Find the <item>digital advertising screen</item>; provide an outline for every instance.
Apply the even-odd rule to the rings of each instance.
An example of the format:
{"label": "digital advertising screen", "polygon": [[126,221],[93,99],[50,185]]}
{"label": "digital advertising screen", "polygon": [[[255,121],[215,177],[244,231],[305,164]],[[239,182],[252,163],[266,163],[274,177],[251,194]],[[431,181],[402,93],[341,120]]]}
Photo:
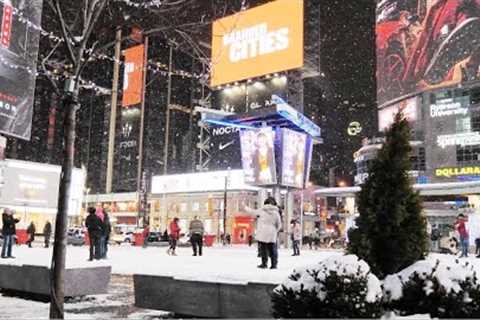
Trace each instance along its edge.
{"label": "digital advertising screen", "polygon": [[0,42],[0,132],[12,136],[26,140],[30,140],[36,73],[36,66],[41,25],[42,0],[31,1],[17,0],[0,0],[1,27]]}
{"label": "digital advertising screen", "polygon": [[440,88],[480,80],[480,0],[377,0],[376,21],[377,88],[377,100],[379,106],[400,97],[427,90]]}
{"label": "digital advertising screen", "polygon": [[282,158],[281,181],[281,185],[299,188],[304,188],[306,177],[307,169],[309,162],[308,160],[307,135],[302,133],[287,129],[282,129]]}
{"label": "digital advertising screen", "polygon": [[401,111],[404,116],[411,124],[418,120],[419,116],[419,110],[420,106],[418,97],[413,97],[401,101],[392,105],[383,108],[379,110],[378,115],[379,131],[385,131],[393,124],[396,114]]}
{"label": "digital advertising screen", "polygon": [[275,132],[272,128],[268,127],[259,129],[245,130],[240,131],[241,152],[242,162],[245,178],[245,183],[255,185],[272,185],[277,183],[275,152]]}
{"label": "digital advertising screen", "polygon": [[212,63],[211,80],[211,87],[281,71],[299,68],[303,66],[303,54],[304,50],[303,39],[304,14],[303,5],[303,0],[276,0],[260,6],[255,7],[215,21],[212,27],[212,42],[211,59]]}

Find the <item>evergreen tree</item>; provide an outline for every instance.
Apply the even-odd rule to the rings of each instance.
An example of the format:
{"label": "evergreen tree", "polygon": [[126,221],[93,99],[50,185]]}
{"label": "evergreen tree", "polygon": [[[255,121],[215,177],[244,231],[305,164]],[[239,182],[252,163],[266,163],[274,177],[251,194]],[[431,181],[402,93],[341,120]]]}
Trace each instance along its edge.
{"label": "evergreen tree", "polygon": [[408,174],[411,167],[410,158],[411,148],[409,143],[410,137],[410,126],[401,113],[395,116],[395,121],[386,133],[386,141],[369,169],[369,175],[358,196],[358,210],[360,215],[356,220],[357,228],[349,231],[349,239],[348,252],[356,255],[367,262],[375,274],[380,278],[398,271],[423,258],[427,250],[426,220],[422,213],[422,204],[418,193],[413,190]]}

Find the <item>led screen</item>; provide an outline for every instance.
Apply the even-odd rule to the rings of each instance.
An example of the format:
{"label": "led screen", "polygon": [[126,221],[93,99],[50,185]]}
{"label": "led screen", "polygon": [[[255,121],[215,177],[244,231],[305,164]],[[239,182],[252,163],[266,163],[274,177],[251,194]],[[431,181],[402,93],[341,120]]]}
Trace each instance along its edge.
{"label": "led screen", "polygon": [[272,185],[277,183],[276,169],[275,152],[274,144],[275,138],[275,133],[272,128],[261,128],[263,129],[251,130],[242,130],[240,133],[242,163],[245,176],[245,181],[247,184],[258,185]]}
{"label": "led screen", "polygon": [[376,23],[377,81],[377,96],[378,104],[382,105],[397,98],[414,93],[479,80],[480,76],[479,68],[480,62],[480,0],[377,0]]}
{"label": "led screen", "polygon": [[305,183],[308,162],[307,151],[307,135],[302,133],[286,129],[282,129],[282,164],[281,177],[282,185],[298,188],[303,188]]}

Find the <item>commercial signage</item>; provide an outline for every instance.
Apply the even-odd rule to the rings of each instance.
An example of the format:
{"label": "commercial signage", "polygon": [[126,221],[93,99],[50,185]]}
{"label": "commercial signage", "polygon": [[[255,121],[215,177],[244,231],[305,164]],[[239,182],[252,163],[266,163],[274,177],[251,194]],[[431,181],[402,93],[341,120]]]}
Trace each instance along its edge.
{"label": "commercial signage", "polygon": [[240,132],[241,150],[242,161],[245,178],[245,182],[254,185],[272,185],[277,184],[275,152],[275,131],[269,127],[251,130],[243,130]]}
{"label": "commercial signage", "polygon": [[227,190],[255,190],[257,189],[245,184],[243,170],[226,170],[224,171],[217,171],[186,174],[155,176],[152,178],[151,191],[152,194],[177,193],[206,192],[221,192],[225,190],[225,181],[227,184]]}
{"label": "commercial signage", "polygon": [[435,170],[435,176],[438,177],[443,177],[448,178],[462,176],[480,176],[480,166],[470,166],[468,167],[453,167],[439,168]]}
{"label": "commercial signage", "polygon": [[13,0],[0,0],[1,25],[0,46],[0,133],[27,140],[30,140],[36,75],[36,66],[41,26],[42,0],[35,1]]}
{"label": "commercial signage", "polygon": [[449,116],[463,116],[467,115],[468,111],[469,111],[468,106],[464,106],[461,101],[456,101],[452,98],[444,99],[437,101],[437,103],[430,105],[430,117],[433,118]]}
{"label": "commercial signage", "polygon": [[397,103],[387,107],[380,109],[378,113],[379,129],[381,131],[385,131],[393,124],[395,117],[398,112],[402,112],[405,118],[410,122],[415,122],[418,118],[418,97],[413,97],[401,101]]}
{"label": "commercial signage", "polygon": [[212,29],[212,47],[211,58],[212,64],[211,85],[214,86],[281,71],[303,67],[303,0],[278,0],[214,21]]}
{"label": "commercial signage", "polygon": [[480,145],[480,132],[469,132],[465,133],[450,134],[442,135],[437,136],[437,145],[442,149],[449,146],[463,146],[461,147],[469,146]]}
{"label": "commercial signage", "polygon": [[312,148],[311,147],[311,139],[308,138],[306,134],[287,129],[282,129],[282,150],[281,173],[281,185],[303,189],[308,178],[309,166],[309,159],[311,155]]}
{"label": "commercial signage", "polygon": [[125,50],[124,52],[125,60],[124,65],[123,88],[123,93],[122,106],[125,107],[141,103],[143,94],[143,77],[145,54],[145,48],[143,44]]}
{"label": "commercial signage", "polygon": [[378,104],[382,105],[396,98],[425,90],[461,84],[480,79],[479,64],[480,50],[478,46],[480,39],[480,5],[478,0],[470,1],[442,0],[433,1],[415,0],[385,0],[377,2],[376,26],[377,74],[377,96]]}

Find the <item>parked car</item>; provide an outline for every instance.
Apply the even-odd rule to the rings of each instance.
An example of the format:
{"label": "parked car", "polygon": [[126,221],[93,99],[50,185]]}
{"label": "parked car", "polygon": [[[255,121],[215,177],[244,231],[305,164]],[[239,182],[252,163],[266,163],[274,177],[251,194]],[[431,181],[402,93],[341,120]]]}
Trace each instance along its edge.
{"label": "parked car", "polygon": [[126,243],[128,244],[133,243],[133,232],[121,232],[117,233],[113,233],[113,236],[111,237],[111,241],[118,244]]}
{"label": "parked car", "polygon": [[85,243],[85,232],[83,229],[79,228],[71,228],[67,230],[67,244],[78,246],[84,245]]}

